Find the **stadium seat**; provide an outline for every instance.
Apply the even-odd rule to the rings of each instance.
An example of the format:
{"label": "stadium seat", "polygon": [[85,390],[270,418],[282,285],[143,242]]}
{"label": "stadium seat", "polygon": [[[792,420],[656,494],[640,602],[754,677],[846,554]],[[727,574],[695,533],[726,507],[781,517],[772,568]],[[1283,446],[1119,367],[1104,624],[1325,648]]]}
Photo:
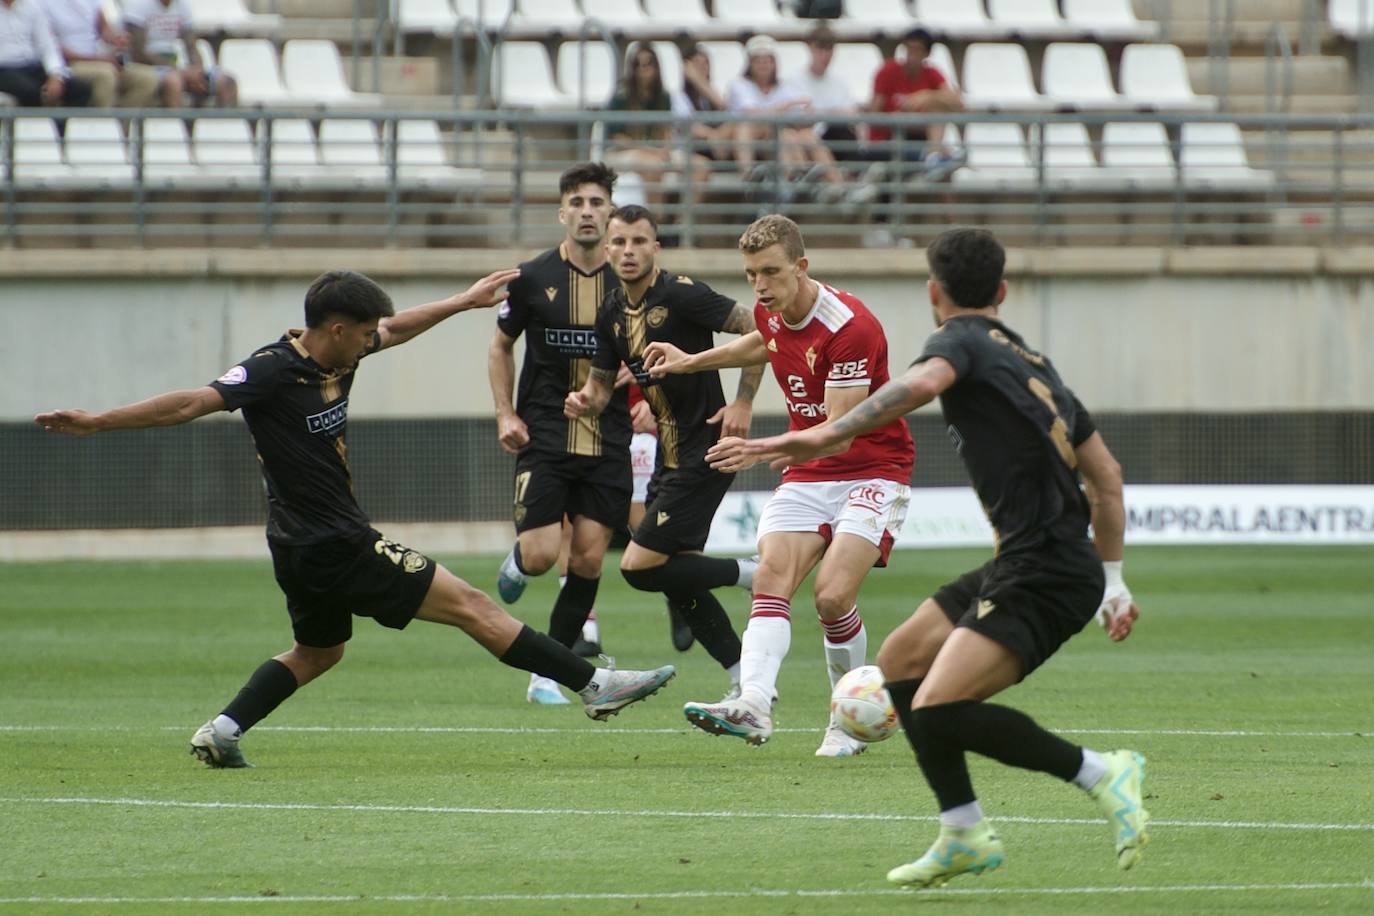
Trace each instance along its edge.
{"label": "stadium seat", "polygon": [[615,48],[603,40],[565,41],[558,50],[557,79],[559,87],[570,97],[579,108],[601,108],[607,105],[615,91],[620,72]]}
{"label": "stadium seat", "polygon": [[577,37],[586,18],[577,7],[576,0],[517,0],[515,13],[511,20],[511,27],[522,31],[537,30],[540,34],[559,33],[566,36]]}
{"label": "stadium seat", "polygon": [[1273,175],[1271,171],[1254,169],[1249,164],[1239,126],[1233,123],[1185,123],[1182,127],[1180,141],[1180,168],[1183,181],[1187,186],[1223,190],[1262,190],[1273,184]]}
{"label": "stadium seat", "polygon": [[729,83],[743,74],[747,61],[747,57],[741,44],[736,41],[707,41],[699,43],[709,59],[712,82],[723,96]]}
{"label": "stadium seat", "polygon": [[714,21],[707,14],[702,0],[644,0],[645,12],[657,28],[686,33],[692,35],[710,31]]}
{"label": "stadium seat", "polygon": [[883,61],[882,54],[876,45],[865,43],[842,43],[836,45],[830,68],[827,72],[836,75],[846,84],[857,103],[862,106],[871,101],[874,78]]}
{"label": "stadium seat", "polygon": [[478,23],[483,29],[498,31],[503,29],[515,13],[515,0],[454,0],[454,8],[458,16],[466,18]]}
{"label": "stadium seat", "polygon": [[328,184],[329,174],[322,166],[317,147],[314,131],[308,120],[287,118],[274,120],[271,124],[271,133],[269,151],[273,186],[279,188],[307,188]]}
{"label": "stadium seat", "polygon": [[1118,94],[1112,84],[1106,54],[1100,45],[1093,43],[1060,43],[1050,43],[1046,48],[1042,65],[1042,78],[1046,97],[1054,107],[1070,107],[1082,110],[1118,110],[1131,108],[1135,105]]}
{"label": "stadium seat", "polygon": [[144,185],[152,187],[179,188],[203,185],[208,175],[194,162],[184,121],[180,118],[160,117],[143,119],[141,126],[141,142]]}
{"label": "stadium seat", "polygon": [[1089,34],[1099,41],[1132,41],[1151,40],[1157,37],[1159,30],[1157,24],[1143,22],[1136,17],[1131,0],[1063,0],[1064,17],[1072,31]]}
{"label": "stadium seat", "polygon": [[[1120,186],[1125,177],[1115,170],[1104,168],[1096,161],[1085,125],[1077,123],[1051,123],[1043,126],[1044,132],[1043,152],[1045,167],[1045,181],[1049,187],[1069,190],[1092,191],[1114,190]],[[1040,154],[1038,131],[1033,129],[1031,135],[1032,161],[1036,161]]]}
{"label": "stadium seat", "polygon": [[841,31],[847,33],[867,33],[879,32],[891,35],[899,35],[914,27],[916,22],[905,0],[844,0],[842,17],[832,23]]}
{"label": "stadium seat", "polygon": [[[804,41],[778,41],[778,71],[779,77],[784,83],[796,78],[810,66],[810,55],[808,47]],[[833,63],[829,73],[839,73]]]}
{"label": "stadium seat", "polygon": [[915,21],[938,35],[959,40],[982,40],[1008,36],[1005,29],[989,20],[984,12],[982,2],[971,2],[967,0],[915,0]]}
{"label": "stadium seat", "polygon": [[236,78],[240,102],[245,105],[264,105],[269,106],[289,104],[292,100],[281,78],[276,49],[271,42],[264,39],[227,39],[219,46],[219,67]]}
{"label": "stadium seat", "polygon": [[621,0],[582,0],[582,10],[587,18],[594,19],[613,33],[620,33],[631,36],[640,35],[651,30],[651,23],[637,3],[628,4]]}
{"label": "stadium seat", "polygon": [[1127,184],[1138,189],[1157,189],[1173,185],[1175,180],[1175,167],[1167,135],[1162,124],[1137,122],[1121,123],[1112,122],[1105,125],[1103,130],[1102,159],[1105,166],[1124,176]]}
{"label": "stadium seat", "polygon": [[458,20],[458,16],[449,0],[398,0],[393,6],[393,26],[405,34],[427,33],[442,35],[450,34],[455,30]]}
{"label": "stadium seat", "polygon": [[223,33],[241,36],[257,36],[273,34],[281,28],[282,17],[274,14],[257,14],[249,12],[243,0],[184,0],[197,32],[201,34]]}
{"label": "stadium seat", "polygon": [[282,70],[287,89],[293,100],[331,107],[376,107],[382,104],[382,96],[371,93],[356,93],[347,85],[342,59],[336,44],[332,41],[315,39],[298,39],[285,42],[282,54]]}
{"label": "stadium seat", "polygon": [[978,109],[1015,110],[1044,110],[1050,107],[1048,101],[1036,89],[1032,80],[1029,60],[1023,46],[1011,43],[975,43],[965,49],[962,84],[966,107]]}
{"label": "stadium seat", "polygon": [[1348,39],[1356,39],[1374,34],[1374,0],[1328,0],[1327,8],[1329,24],[1334,32]]}
{"label": "stadium seat", "polygon": [[1177,46],[1168,44],[1131,44],[1123,50],[1121,62],[1121,95],[1137,106],[1160,110],[1185,111],[1214,111],[1217,107],[1216,96],[1195,94],[1191,86],[1182,52]]}
{"label": "stadium seat", "polygon": [[493,56],[492,88],[498,107],[561,108],[574,108],[577,101],[557,87],[545,46],[539,42],[503,41],[497,47]]}
{"label": "stadium seat", "polygon": [[330,183],[341,185],[350,184],[363,188],[384,186],[389,178],[379,145],[376,126],[371,120],[337,119],[323,119],[319,126],[319,144],[322,167]]}
{"label": "stadium seat", "polygon": [[1048,39],[1068,37],[1073,31],[1060,15],[1056,0],[988,0],[991,23],[1012,34],[1027,39]]}
{"label": "stadium seat", "polygon": [[954,172],[952,181],[962,189],[987,190],[1024,187],[1035,184],[1036,172],[1026,150],[1020,125],[1012,123],[972,123],[964,125],[963,138],[967,166]]}
{"label": "stadium seat", "polygon": [[396,122],[397,151],[396,149],[398,181],[403,187],[431,190],[452,190],[480,187],[482,178],[481,171],[473,168],[461,168],[451,165],[447,156],[437,122],[427,119],[403,119]]}
{"label": "stadium seat", "polygon": [[44,117],[19,117],[13,121],[13,154],[16,186],[57,187],[75,183],[77,176],[75,169],[65,162],[61,141],[54,120]]}
{"label": "stadium seat", "polygon": [[[742,31],[762,33],[776,36],[792,27],[802,25],[801,21],[785,19],[780,13],[775,0],[726,0],[714,3],[714,17],[717,23],[731,25]],[[805,23],[804,28],[811,28],[811,23]],[[588,0],[583,0],[585,9]]]}
{"label": "stadium seat", "polygon": [[77,172],[84,183],[106,188],[126,188],[133,184],[134,172],[119,121],[111,117],[76,117],[67,119],[65,130],[66,160]]}
{"label": "stadium seat", "polygon": [[939,70],[951,86],[956,89],[960,88],[957,70],[954,64],[952,55],[947,45],[943,43],[937,43],[932,47],[926,62]]}
{"label": "stadium seat", "polygon": [[192,142],[196,161],[202,168],[212,172],[220,183],[236,187],[254,187],[261,181],[261,172],[251,131],[247,122],[241,119],[227,119],[199,117],[192,127]]}
{"label": "stadium seat", "polygon": [[[201,38],[196,40],[196,48],[200,55],[202,63],[206,68],[212,68],[216,66],[216,56],[213,46],[208,40]],[[189,67],[189,55],[185,44],[180,38],[175,41],[177,67],[184,68]]]}

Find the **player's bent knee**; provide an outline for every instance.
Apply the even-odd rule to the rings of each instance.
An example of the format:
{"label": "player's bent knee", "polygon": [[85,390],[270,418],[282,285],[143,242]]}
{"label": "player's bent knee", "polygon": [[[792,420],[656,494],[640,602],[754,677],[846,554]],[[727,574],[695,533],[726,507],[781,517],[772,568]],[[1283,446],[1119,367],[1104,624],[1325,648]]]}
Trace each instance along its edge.
{"label": "player's bent knee", "polygon": [[832,590],[817,589],[815,603],[817,611],[822,620],[829,621],[837,620],[848,614],[855,606],[854,596],[846,591]]}

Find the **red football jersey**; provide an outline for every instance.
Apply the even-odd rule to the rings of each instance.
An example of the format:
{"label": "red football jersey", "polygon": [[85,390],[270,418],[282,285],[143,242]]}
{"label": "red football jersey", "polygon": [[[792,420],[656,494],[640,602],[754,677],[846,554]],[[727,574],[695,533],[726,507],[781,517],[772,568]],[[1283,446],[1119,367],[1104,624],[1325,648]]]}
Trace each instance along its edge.
{"label": "red football jersey", "polygon": [[[820,283],[817,301],[805,319],[795,328],[756,302],[754,319],[762,336],[776,378],[784,394],[793,430],[806,429],[825,421],[824,401],[827,388],[863,386],[870,394],[889,380],[886,337],[879,321],[858,298]],[[855,438],[848,451],[786,468],[783,481],[844,481],[877,478],[909,483],[914,462],[914,446],[904,419],[899,419]]]}

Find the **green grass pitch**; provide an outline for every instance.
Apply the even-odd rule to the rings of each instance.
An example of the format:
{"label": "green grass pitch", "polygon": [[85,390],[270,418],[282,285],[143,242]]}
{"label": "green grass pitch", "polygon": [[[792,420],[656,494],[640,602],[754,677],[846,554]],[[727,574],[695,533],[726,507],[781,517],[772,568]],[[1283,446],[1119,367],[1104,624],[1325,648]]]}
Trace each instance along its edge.
{"label": "green grass pitch", "polygon": [[[610,569],[598,601],[606,645],[626,667],[675,662],[680,676],[658,695],[604,724],[588,721],[577,705],[538,709],[524,703],[525,675],[499,665],[458,632],[419,622],[400,635],[360,620],[342,665],[292,698],[243,742],[254,770],[208,771],[186,753],[190,733],[229,699],[259,661],[289,645],[287,618],[265,562],[0,564],[0,911],[31,913],[889,913],[911,910],[969,913],[1286,913],[1374,911],[1374,558],[1368,548],[1209,548],[1129,550],[1125,573],[1145,613],[1135,636],[1117,646],[1092,627],[1004,700],[1092,748],[1132,747],[1146,753],[1153,840],[1135,871],[1115,870],[1109,829],[1083,794],[1046,777],[973,759],[974,782],[1008,849],[1002,870],[918,895],[886,888],[885,870],[920,853],[934,835],[934,805],[900,736],[851,761],[814,758],[829,694],[808,584],[795,602],[793,647],[780,679],[779,733],[761,750],[691,730],[680,715],[684,700],[718,698],[725,676],[699,648],[681,656],[670,648],[662,603],[634,592]],[[860,599],[873,655],[882,637],[938,584],[982,560],[982,551],[905,551],[870,578]],[[545,576],[513,610],[542,629],[557,581]],[[498,558],[443,558],[455,571],[490,590]],[[732,589],[721,596],[741,626],[748,598]]]}

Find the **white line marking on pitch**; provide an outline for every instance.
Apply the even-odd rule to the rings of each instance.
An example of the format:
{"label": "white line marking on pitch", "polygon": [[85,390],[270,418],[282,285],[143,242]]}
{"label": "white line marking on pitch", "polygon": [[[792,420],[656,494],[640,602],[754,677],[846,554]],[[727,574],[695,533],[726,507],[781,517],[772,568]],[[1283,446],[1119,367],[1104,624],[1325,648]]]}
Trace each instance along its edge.
{"label": "white line marking on pitch", "polygon": [[275,903],[428,902],[451,903],[589,901],[769,898],[917,897],[946,896],[952,897],[1117,895],[1173,893],[1296,892],[1311,891],[1374,890],[1374,881],[1367,880],[1360,882],[1267,884],[1209,884],[1120,887],[982,888],[947,888],[912,891],[882,888],[864,889],[765,889],[647,892],[587,892],[583,893],[427,895],[411,894],[239,896],[202,897],[188,896],[146,897],[120,896],[92,897],[0,897],[0,904],[196,904]]}
{"label": "white line marking on pitch", "polygon": [[[676,728],[596,728],[448,726],[381,726],[259,725],[254,730],[259,732],[308,733],[449,734],[538,734],[595,736],[601,734],[634,735],[689,734],[693,730],[687,725]],[[1170,729],[1115,729],[1051,728],[1058,732],[1084,735],[1290,738],[1355,738],[1374,737],[1374,725],[1369,728],[1346,731],[1275,732],[1236,730]],[[185,731],[193,728],[187,725],[144,726],[40,725],[0,725],[0,732],[85,731],[138,731],[146,729],[164,731]],[[809,733],[819,731],[822,725],[811,728],[775,728],[774,733]]]}
{"label": "white line marking on pitch", "polygon": [[[933,816],[865,813],[816,812],[625,810],[600,809],[522,808],[494,808],[451,806],[291,803],[211,802],[127,798],[54,797],[0,797],[0,804],[40,804],[238,810],[303,811],[346,811],[370,813],[419,813],[430,814],[673,818],[732,819],[784,819],[799,820],[933,822],[938,819]],[[1348,831],[1374,831],[1374,823],[1355,824],[1227,821],[1151,819],[1150,826],[1207,829],[1250,829]],[[1040,825],[1102,825],[1100,818],[1051,818],[1024,816],[997,816],[998,822]]]}

